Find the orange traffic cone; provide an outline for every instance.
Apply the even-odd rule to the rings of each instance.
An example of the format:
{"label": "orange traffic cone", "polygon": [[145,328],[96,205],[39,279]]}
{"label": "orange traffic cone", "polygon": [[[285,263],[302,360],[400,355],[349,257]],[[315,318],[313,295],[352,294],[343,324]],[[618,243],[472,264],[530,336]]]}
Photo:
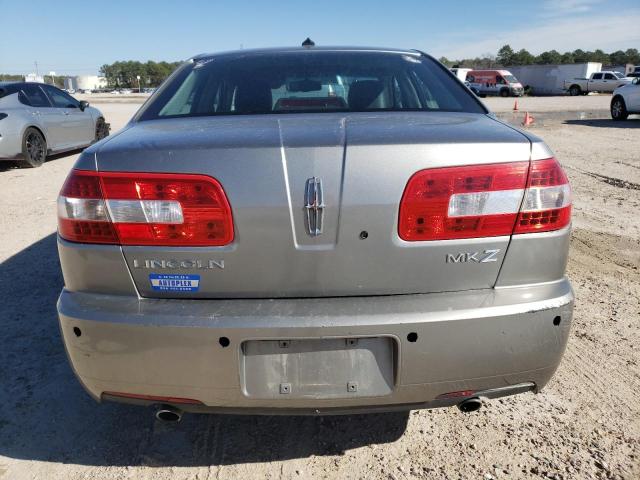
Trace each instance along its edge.
{"label": "orange traffic cone", "polygon": [[526,127],[532,125],[534,122],[534,117],[528,114],[530,113],[526,112],[524,118],[522,125]]}
{"label": "orange traffic cone", "polygon": [[513,111],[517,111],[519,110],[518,106],[518,102],[516,98],[514,105],[513,110]]}

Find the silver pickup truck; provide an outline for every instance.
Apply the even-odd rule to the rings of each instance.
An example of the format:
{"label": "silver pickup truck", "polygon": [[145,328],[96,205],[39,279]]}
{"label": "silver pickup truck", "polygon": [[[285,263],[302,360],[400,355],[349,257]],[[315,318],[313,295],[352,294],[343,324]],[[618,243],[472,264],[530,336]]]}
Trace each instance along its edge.
{"label": "silver pickup truck", "polygon": [[627,78],[619,72],[612,71],[594,72],[589,78],[576,78],[569,80],[565,80],[564,85],[564,90],[568,92],[571,96],[585,95],[591,92],[612,93],[616,88],[630,83],[631,79]]}

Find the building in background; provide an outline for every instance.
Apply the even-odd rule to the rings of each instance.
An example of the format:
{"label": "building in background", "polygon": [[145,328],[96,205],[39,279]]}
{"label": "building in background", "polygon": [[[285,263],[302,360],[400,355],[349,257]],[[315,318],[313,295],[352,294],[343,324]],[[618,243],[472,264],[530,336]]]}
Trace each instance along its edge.
{"label": "building in background", "polygon": [[42,75],[38,75],[34,73],[32,73],[24,75],[24,81],[27,82],[37,82],[44,83],[44,78]]}
{"label": "building in background", "polygon": [[603,71],[614,71],[619,72],[625,75],[627,75],[633,72],[634,72],[635,65],[633,64],[623,64],[619,65],[607,65],[603,66]]}
{"label": "building in background", "polygon": [[533,65],[509,66],[504,68],[508,70],[520,81],[525,88],[525,91],[530,88],[530,94],[537,95],[563,95],[567,93],[564,90],[564,81],[576,78],[588,78],[592,73],[602,71],[602,64],[595,62],[589,62],[587,63],[551,65]]}
{"label": "building in background", "polygon": [[64,83],[65,89],[78,91],[81,90],[97,90],[107,88],[107,81],[105,77],[90,75],[81,75],[79,76],[72,76],[66,77]]}

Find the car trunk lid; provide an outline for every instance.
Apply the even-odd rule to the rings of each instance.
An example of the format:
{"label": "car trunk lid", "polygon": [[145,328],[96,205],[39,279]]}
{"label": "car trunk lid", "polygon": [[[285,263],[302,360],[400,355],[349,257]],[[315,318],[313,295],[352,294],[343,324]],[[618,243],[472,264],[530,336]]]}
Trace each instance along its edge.
{"label": "car trunk lid", "polygon": [[[458,113],[383,113],[374,113],[229,116],[141,121],[111,139],[96,154],[99,171],[190,173],[212,176],[222,184],[232,209],[235,234],[232,244],[220,247],[122,246],[124,257],[140,294],[144,297],[213,298],[255,297],[300,297],[423,293],[488,288],[494,285],[509,243],[509,236],[434,241],[404,242],[398,235],[398,209],[407,181],[415,172],[427,168],[530,160],[530,143],[524,135],[486,115]],[[182,290],[153,288],[159,279],[186,278],[192,287]]]}

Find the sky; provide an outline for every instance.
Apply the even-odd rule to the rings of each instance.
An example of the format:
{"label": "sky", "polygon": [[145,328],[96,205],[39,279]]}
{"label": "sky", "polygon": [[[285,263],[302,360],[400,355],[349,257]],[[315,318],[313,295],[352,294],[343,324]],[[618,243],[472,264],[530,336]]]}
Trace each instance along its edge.
{"label": "sky", "polygon": [[308,35],[319,45],[377,46],[420,49],[437,57],[445,56],[450,59],[468,58],[490,53],[495,55],[501,46],[508,43],[516,50],[524,47],[534,55],[553,48],[561,52],[578,49],[591,50],[600,48],[607,52],[630,48],[640,49],[640,2],[636,0],[517,0],[489,2],[476,0],[432,1],[407,0],[275,1],[270,2],[182,0],[178,1],[116,0],[98,2],[67,0],[60,2],[33,0],[0,0],[0,73],[34,73],[36,60],[40,74],[52,72],[70,75],[97,74],[101,65],[119,60],[162,61],[185,60],[198,53],[261,47],[299,45]]}

